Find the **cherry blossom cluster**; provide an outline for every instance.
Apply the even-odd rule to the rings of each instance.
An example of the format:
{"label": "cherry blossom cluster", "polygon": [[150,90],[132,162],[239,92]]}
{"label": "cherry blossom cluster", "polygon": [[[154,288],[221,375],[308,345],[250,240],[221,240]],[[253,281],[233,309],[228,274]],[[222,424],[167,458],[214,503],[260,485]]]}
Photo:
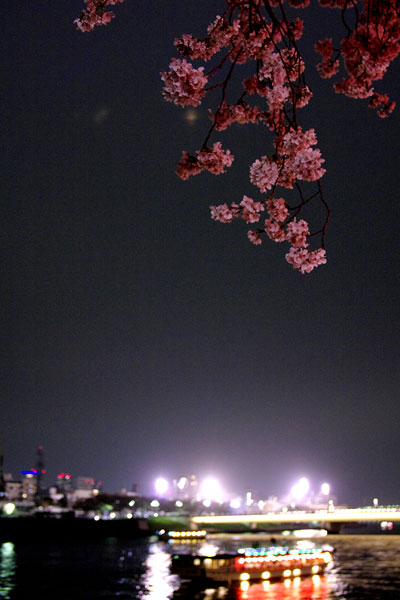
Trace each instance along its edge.
{"label": "cherry blossom cluster", "polygon": [[[253,244],[258,245],[262,243],[262,235],[266,233],[269,238],[276,242],[288,242],[292,245],[285,259],[296,269],[303,273],[309,273],[316,267],[326,263],[326,252],[323,248],[313,251],[309,250],[309,244],[307,240],[310,233],[308,223],[302,219],[298,221],[296,217],[290,218],[290,211],[284,198],[269,198],[266,203],[266,209],[270,217],[264,221],[263,228],[248,231],[248,238]],[[241,204],[232,203],[230,207],[226,204],[211,207],[211,216],[214,220],[224,223],[230,223],[236,218],[241,218],[248,223],[258,223],[265,208],[265,204],[244,196]]]}
{"label": "cherry blossom cluster", "polygon": [[109,7],[125,0],[84,0],[86,5],[86,9],[82,11],[81,16],[77,19],[74,22],[79,30],[83,32],[91,31],[95,27],[101,25],[107,25],[115,15],[112,11],[105,10]]}
{"label": "cherry blossom cluster", "polygon": [[[305,9],[311,0],[225,0],[226,8],[208,27],[204,36],[199,38],[187,33],[175,39],[174,44],[180,58],[173,58],[167,70],[161,73],[164,99],[181,107],[198,107],[209,95],[220,93],[219,100],[208,110],[212,124],[200,149],[190,153],[184,151],[177,165],[177,176],[185,180],[204,171],[219,175],[232,165],[234,158],[229,149],[224,149],[220,141],[212,142],[212,136],[217,131],[222,132],[232,125],[259,124],[273,133],[272,148],[259,158],[254,158],[249,171],[250,181],[263,196],[261,202],[244,195],[240,203],[222,204],[210,207],[212,219],[226,224],[240,218],[249,224],[259,223],[258,228],[248,231],[248,238],[254,245],[260,245],[264,237],[291,245],[285,260],[301,273],[309,273],[317,266],[327,263],[324,243],[330,212],[322,191],[321,179],[325,171],[314,128],[303,131],[298,119],[299,110],[310,102],[312,93],[305,80],[305,65],[297,45],[304,32],[304,22],[300,17],[289,18],[286,9],[287,2],[292,8]],[[393,111],[395,104],[386,94],[376,91],[372,86],[384,76],[391,63],[400,54],[400,21],[399,0],[319,0],[320,6],[340,10],[345,36],[337,49],[331,37],[317,41],[314,48],[322,58],[317,68],[323,79],[337,75],[342,64],[346,73],[341,80],[334,83],[335,91],[353,98],[369,99],[369,106],[377,111],[379,117],[385,117]],[[85,0],[86,8],[75,22],[81,31],[89,31],[98,25],[107,24],[115,15],[106,8],[124,0]],[[312,231],[309,222],[299,216],[306,206],[312,209],[315,203],[321,203],[325,211],[325,220]],[[294,190],[299,200],[293,204],[275,193],[278,187]],[[245,71],[239,85],[233,83],[234,77],[244,65]],[[311,238],[320,239],[321,248],[310,249]],[[260,226],[261,215],[265,210],[268,216]],[[194,63],[202,60],[203,66]]]}
{"label": "cherry blossom cluster", "polygon": [[[297,120],[297,109],[307,105],[313,95],[304,80],[305,65],[298,49],[297,42],[303,34],[303,21],[298,18],[290,21],[282,10],[282,3],[278,0],[245,0],[241,2],[226,0],[227,9],[212,22],[203,38],[196,38],[186,33],[174,42],[181,59],[172,59],[168,70],[161,73],[164,98],[180,106],[198,106],[209,91],[221,90],[221,97],[216,109],[209,111],[212,123],[210,130],[201,148],[193,153],[184,151],[177,167],[177,175],[184,180],[205,170],[215,174],[223,173],[234,162],[230,150],[224,150],[221,142],[209,143],[214,131],[223,131],[235,123],[241,125],[253,123],[264,125],[275,134],[273,151],[255,160],[250,167],[250,180],[265,197],[258,202],[245,195],[240,203],[211,205],[211,218],[225,224],[241,217],[246,223],[257,223],[265,209],[269,215],[262,228],[248,232],[248,239],[256,245],[260,244],[264,235],[277,242],[288,242],[292,248],[286,256],[287,261],[302,273],[310,272],[314,267],[326,263],[325,250],[309,251],[309,238],[313,235],[307,222],[297,216],[305,205],[314,200],[323,201],[321,186],[309,198],[303,194],[299,183],[319,181],[325,172],[314,129],[303,131]],[[245,77],[242,82],[242,92],[236,101],[229,102],[226,95],[234,73],[243,64],[254,65],[255,74]],[[300,191],[300,204],[290,208],[283,198],[274,198],[275,189],[279,186]],[[208,63],[213,59],[213,66],[206,70],[205,66],[193,66],[192,61]],[[322,234],[322,243],[329,215],[327,208],[327,218],[318,233]],[[292,6],[303,7],[306,1],[291,0]],[[258,99],[257,106],[249,101],[255,95]],[[214,56],[221,54],[218,62]]]}
{"label": "cherry blossom cluster", "polygon": [[169,72],[161,72],[161,78],[164,83],[163,94],[165,99],[174,103],[179,106],[183,107],[188,105],[193,106],[198,106],[206,93],[204,89],[208,81],[208,77],[204,73],[204,67],[195,69],[192,64],[183,59],[172,59]]}
{"label": "cherry blossom cluster", "polygon": [[313,128],[303,133],[300,127],[296,130],[287,130],[283,136],[278,136],[275,141],[276,153],[271,157],[263,156],[261,160],[257,159],[250,167],[250,181],[257,186],[262,194],[278,185],[291,189],[297,180],[316,181],[320,179],[326,171],[320,166],[324,162],[319,149],[310,148],[318,142]]}
{"label": "cherry blossom cluster", "polygon": [[234,159],[234,157],[229,150],[223,150],[221,142],[214,143],[212,148],[207,147],[199,151],[196,151],[196,157],[190,156],[185,150],[183,153],[181,159],[178,163],[177,169],[177,173],[180,178],[186,180],[192,175],[200,174],[204,169],[216,175],[221,174],[225,172],[225,167],[230,167]]}
{"label": "cherry blossom cluster", "polygon": [[[316,43],[315,48],[322,57],[318,69],[323,77],[331,77],[336,74],[339,68],[339,57],[342,58],[347,74],[340,82],[334,83],[334,88],[337,93],[342,93],[352,98],[370,99],[369,106],[376,109],[379,116],[384,118],[394,110],[395,103],[389,99],[387,95],[375,92],[373,84],[383,78],[392,61],[396,59],[400,52],[400,9],[398,0],[363,0],[361,12],[356,1],[344,0],[320,0],[322,5],[342,9],[342,17],[347,29],[347,34],[341,43],[340,49],[334,50],[331,37]],[[347,15],[350,8],[354,9],[355,22],[354,26],[349,26]]]}

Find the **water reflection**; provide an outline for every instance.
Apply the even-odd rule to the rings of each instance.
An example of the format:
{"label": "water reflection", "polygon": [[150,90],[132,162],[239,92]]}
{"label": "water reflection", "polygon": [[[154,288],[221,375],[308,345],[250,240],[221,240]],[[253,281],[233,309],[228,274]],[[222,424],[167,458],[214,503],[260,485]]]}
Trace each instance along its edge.
{"label": "water reflection", "polygon": [[142,598],[148,600],[167,600],[173,596],[174,591],[179,588],[180,582],[178,577],[170,574],[170,554],[165,551],[161,544],[155,544],[150,546],[148,558],[145,563],[146,571],[142,579],[144,590],[141,595]]}
{"label": "water reflection", "polygon": [[[148,557],[145,564],[146,572],[142,578],[142,591],[139,598],[147,600],[168,600],[172,599],[181,600],[328,600],[333,598],[330,576],[321,576],[317,575],[303,579],[298,577],[280,582],[265,582],[251,585],[246,581],[229,589],[216,582],[215,587],[206,587],[198,581],[183,581],[176,575],[170,573],[171,553],[178,552],[183,549],[180,544],[171,545],[158,543],[150,546]],[[210,549],[206,544],[196,544],[196,549],[192,546],[191,551],[194,553],[203,554]]]}
{"label": "water reflection", "polygon": [[14,544],[10,542],[1,544],[0,551],[0,596],[2,599],[9,600],[11,597],[11,593],[15,586],[16,559],[15,554]]}
{"label": "water reflection", "polygon": [[330,597],[330,585],[328,577],[315,575],[311,578],[302,579],[298,578],[275,583],[265,582],[258,584],[251,585],[246,589],[237,589],[236,600],[328,600]]}

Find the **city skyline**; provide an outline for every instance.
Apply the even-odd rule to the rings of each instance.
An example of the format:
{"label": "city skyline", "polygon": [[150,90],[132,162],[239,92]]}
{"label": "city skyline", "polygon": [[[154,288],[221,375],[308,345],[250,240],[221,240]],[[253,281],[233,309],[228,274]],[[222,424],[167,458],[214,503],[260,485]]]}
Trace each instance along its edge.
{"label": "city skyline", "polygon": [[[324,480],[314,480],[304,473],[291,482],[289,489],[279,491],[263,488],[262,480],[254,489],[244,488],[227,488],[211,474],[204,475],[200,477],[192,473],[181,474],[176,473],[169,478],[160,473],[147,487],[136,481],[127,486],[122,485],[112,489],[107,486],[107,482],[103,482],[92,473],[81,474],[73,474],[67,471],[54,474],[48,472],[45,468],[45,463],[40,462],[42,469],[40,479],[40,487],[44,490],[66,484],[72,489],[81,487],[81,483],[84,479],[87,486],[107,494],[132,494],[145,497],[152,497],[160,499],[180,499],[230,503],[233,508],[236,501],[238,506],[250,506],[260,501],[274,500],[278,505],[300,505],[311,502],[329,503],[334,499],[335,504],[345,504],[337,495],[334,485]],[[4,469],[4,480],[16,482],[23,476],[22,481],[28,477],[38,477],[38,458],[36,458],[36,465],[19,471],[15,474]],[[361,504],[369,505],[376,504],[380,501],[376,493],[372,495]],[[39,460],[44,461],[44,448],[39,445],[40,455]],[[391,505],[398,504],[398,498],[386,503]]]}

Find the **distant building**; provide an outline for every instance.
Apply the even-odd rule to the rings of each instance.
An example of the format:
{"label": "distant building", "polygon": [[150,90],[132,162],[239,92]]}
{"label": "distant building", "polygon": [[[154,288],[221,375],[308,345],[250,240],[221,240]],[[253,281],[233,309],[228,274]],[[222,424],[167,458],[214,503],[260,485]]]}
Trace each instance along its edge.
{"label": "distant building", "polygon": [[37,485],[36,472],[34,471],[22,471],[21,475],[23,475],[22,479],[17,480],[13,478],[11,473],[4,474],[4,488],[5,496],[8,501],[25,501],[32,502],[37,491]]}
{"label": "distant building", "polygon": [[32,471],[33,472],[21,472],[24,476],[22,480],[22,500],[32,501],[35,497],[37,493],[38,489],[38,485],[36,473]]}
{"label": "distant building", "polygon": [[22,496],[22,481],[19,481],[11,479],[7,479],[4,483],[6,497],[8,501],[16,501],[21,500]]}
{"label": "distant building", "polygon": [[79,491],[88,490],[94,491],[93,490],[95,487],[95,481],[93,478],[80,476],[75,479],[75,490],[81,490]]}
{"label": "distant building", "polygon": [[80,500],[84,500],[92,498],[98,494],[99,490],[96,486],[94,478],[89,477],[80,476],[75,479],[75,484],[74,488],[72,492],[68,492],[68,499],[69,503],[73,504]]}
{"label": "distant building", "polygon": [[48,491],[48,495],[52,502],[56,503],[57,504],[63,501],[66,496],[63,492],[61,492],[57,486],[50,486],[49,490]]}
{"label": "distant building", "polygon": [[182,476],[177,479],[173,479],[173,486],[174,498],[182,500],[193,500],[197,498],[199,490],[198,480],[196,475],[192,475],[188,476]]}
{"label": "distant building", "polygon": [[57,480],[56,487],[59,493],[65,493],[70,492],[73,490],[72,481],[71,475],[68,473],[62,472],[57,475]]}

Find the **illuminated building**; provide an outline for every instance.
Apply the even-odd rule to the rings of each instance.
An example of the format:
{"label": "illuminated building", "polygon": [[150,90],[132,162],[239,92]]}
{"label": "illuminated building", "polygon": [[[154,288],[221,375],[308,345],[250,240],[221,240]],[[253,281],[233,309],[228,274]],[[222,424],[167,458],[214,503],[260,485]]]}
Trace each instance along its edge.
{"label": "illuminated building", "polygon": [[70,474],[62,472],[58,474],[57,479],[57,488],[60,493],[64,493],[72,491],[72,479]]}
{"label": "illuminated building", "polygon": [[95,484],[95,480],[90,477],[79,476],[75,479],[75,483],[74,490],[68,493],[68,497],[69,501],[73,504],[79,500],[85,500],[93,497],[99,493],[99,491]]}
{"label": "illuminated building", "polygon": [[38,492],[37,477],[37,473],[35,469],[30,471],[22,471],[22,475],[24,475],[22,482],[22,500],[33,501]]}
{"label": "illuminated building", "polygon": [[177,479],[173,481],[173,485],[174,495],[176,499],[185,500],[192,500],[196,499],[198,495],[199,487],[198,480],[196,475],[192,475],[188,476],[182,476]]}
{"label": "illuminated building", "polygon": [[13,480],[11,476],[5,479],[5,493],[8,501],[20,500],[22,497],[22,481],[18,480]]}
{"label": "illuminated building", "polygon": [[75,479],[75,490],[84,491],[92,491],[95,487],[95,482],[93,478],[80,476]]}

